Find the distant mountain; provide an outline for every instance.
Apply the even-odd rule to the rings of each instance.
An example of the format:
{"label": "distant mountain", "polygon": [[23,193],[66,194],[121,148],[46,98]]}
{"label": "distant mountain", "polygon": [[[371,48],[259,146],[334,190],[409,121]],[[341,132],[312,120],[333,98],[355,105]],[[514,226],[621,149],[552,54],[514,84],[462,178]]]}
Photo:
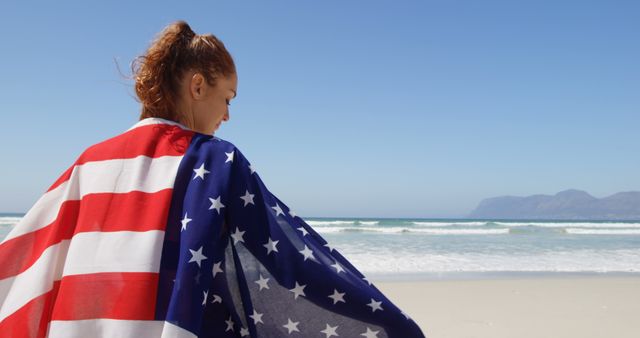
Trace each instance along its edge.
{"label": "distant mountain", "polygon": [[640,191],[622,192],[600,199],[594,197],[584,191],[573,189],[569,189],[553,195],[533,195],[525,197],[505,196],[483,199],[476,208],[467,216],[471,218],[514,219],[561,219],[574,220],[580,219],[589,220],[640,220]]}

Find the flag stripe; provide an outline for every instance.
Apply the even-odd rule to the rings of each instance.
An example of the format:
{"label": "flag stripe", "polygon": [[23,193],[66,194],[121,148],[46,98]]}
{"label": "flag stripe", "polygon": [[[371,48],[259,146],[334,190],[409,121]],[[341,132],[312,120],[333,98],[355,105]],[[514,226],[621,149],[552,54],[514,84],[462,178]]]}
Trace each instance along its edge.
{"label": "flag stripe", "polygon": [[165,231],[151,230],[143,232],[124,231],[114,232],[89,232],[77,234],[72,238],[63,272],[63,276],[100,272],[159,272],[160,258]]}
{"label": "flag stripe", "polygon": [[[152,158],[143,156],[130,159],[119,159],[85,163],[75,167],[71,178],[53,190],[45,193],[25,216],[5,238],[3,243],[9,240],[44,227],[51,223],[57,218],[58,212],[64,201],[79,200],[86,195],[96,193],[124,193],[132,191],[139,191],[151,193],[166,189],[172,189],[178,167],[183,156],[166,156],[158,158]],[[69,185],[75,189],[68,189]]]}
{"label": "flag stripe", "polygon": [[[80,201],[67,201],[63,203],[57,218],[54,222],[45,227],[0,244],[0,262],[4,262],[0,274],[0,280],[9,277],[24,271],[34,263],[47,247],[58,243],[63,240],[71,239],[74,233],[97,231],[102,231],[106,232],[127,230],[134,231],[165,230],[168,208],[172,194],[172,189],[166,189],[155,193],[146,193],[136,191],[124,194],[97,193],[85,196],[82,200],[83,207],[80,211]],[[118,210],[118,213],[112,213],[111,210]]]}
{"label": "flag stripe", "polygon": [[53,286],[52,290],[33,299],[24,306],[0,322],[0,332],[7,337],[23,337],[34,338],[45,337],[52,308],[52,302],[55,298],[61,281],[56,281]]}
{"label": "flag stripe", "polygon": [[[51,290],[53,286],[50,280],[59,280],[66,275],[106,272],[158,272],[164,235],[164,231],[153,230],[144,232],[132,232],[128,231],[114,232],[93,232],[76,234],[72,240],[64,240],[57,244],[48,247],[33,265],[23,272],[16,276],[0,280],[0,299],[4,299],[0,313],[0,320],[4,319],[13,312],[19,309],[33,299]],[[13,287],[18,288],[23,292],[10,292]]]}
{"label": "flag stripe", "polygon": [[[59,280],[64,266],[65,258],[69,245],[70,240],[65,240],[46,249],[38,260],[27,270],[16,276],[0,280],[0,297],[3,301],[0,310],[0,322],[12,313],[22,307],[34,298],[42,295],[51,290],[53,286],[52,280]],[[14,288],[20,291],[11,290]]]}
{"label": "flag stripe", "polygon": [[103,318],[138,320],[154,320],[158,277],[158,273],[144,273],[130,272],[124,273],[117,272],[113,273],[97,273],[67,276],[63,277],[55,306],[50,320],[77,320]]}
{"label": "flag stripe", "polygon": [[171,323],[163,321],[148,321],[128,320],[106,319],[94,319],[90,320],[66,321],[51,321],[48,338],[70,338],[101,337],[138,338],[198,338],[194,334]]}
{"label": "flag stripe", "polygon": [[[87,148],[71,167],[66,170],[49,188],[47,191],[52,190],[70,178],[74,167],[80,165],[90,162],[114,159],[121,159],[134,158],[140,156],[145,156],[153,158],[165,156],[175,156],[184,154],[190,142],[193,132],[184,130],[177,126],[168,124],[153,124],[149,125],[137,126],[122,134]],[[138,142],[138,140],[149,140],[149,142]]]}

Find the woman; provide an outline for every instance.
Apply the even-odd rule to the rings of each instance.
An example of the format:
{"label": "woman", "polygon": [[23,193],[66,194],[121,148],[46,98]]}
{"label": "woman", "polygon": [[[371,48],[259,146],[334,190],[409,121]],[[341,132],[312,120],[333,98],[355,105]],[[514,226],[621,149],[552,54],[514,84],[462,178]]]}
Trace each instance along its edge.
{"label": "woman", "polygon": [[86,149],[69,169],[63,173],[0,244],[0,337],[322,337],[425,337],[418,326],[316,232],[267,189],[248,160],[233,144],[212,135],[222,122],[229,120],[228,104],[236,95],[238,80],[234,62],[222,43],[212,35],[196,35],[184,20],[168,25],[134,67],[136,92],[143,106],[139,122],[123,133]]}

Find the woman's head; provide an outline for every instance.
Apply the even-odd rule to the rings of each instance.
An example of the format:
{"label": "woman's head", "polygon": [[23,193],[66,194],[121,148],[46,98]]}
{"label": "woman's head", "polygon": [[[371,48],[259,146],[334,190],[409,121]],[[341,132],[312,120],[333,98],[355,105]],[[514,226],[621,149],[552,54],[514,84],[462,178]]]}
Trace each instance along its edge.
{"label": "woman's head", "polygon": [[212,134],[218,127],[221,122],[229,119],[228,102],[235,97],[237,90],[237,74],[233,59],[221,41],[211,34],[197,35],[185,21],[176,21],[165,28],[155,39],[144,55],[137,57],[132,64],[132,70],[135,76],[135,91],[142,105],[140,118],[157,117],[179,122],[201,133]]}

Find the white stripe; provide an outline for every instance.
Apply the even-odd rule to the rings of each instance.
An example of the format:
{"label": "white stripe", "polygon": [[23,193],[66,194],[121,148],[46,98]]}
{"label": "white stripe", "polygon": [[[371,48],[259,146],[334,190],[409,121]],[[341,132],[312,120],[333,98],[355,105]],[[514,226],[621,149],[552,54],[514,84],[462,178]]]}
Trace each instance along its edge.
{"label": "white stripe", "polygon": [[123,320],[113,319],[91,319],[89,320],[59,321],[51,321],[49,325],[47,337],[52,338],[69,338],[102,337],[135,338],[196,338],[196,335],[171,323],[163,321]]}
{"label": "white stripe", "polygon": [[182,129],[191,131],[193,130],[184,125],[180,123],[173,121],[161,118],[155,117],[150,117],[141,120],[134,124],[131,128],[127,129],[127,131],[143,126],[155,124],[165,124],[177,126],[181,128]]}
{"label": "white stripe", "polygon": [[89,162],[75,166],[69,179],[42,196],[5,238],[3,242],[47,226],[54,221],[63,202],[71,200],[79,200],[87,194],[98,193],[124,193],[134,191],[139,191],[151,193],[173,187],[178,168],[183,156],[165,156],[154,158],[142,155],[131,159],[117,159]]}
{"label": "white stripe", "polygon": [[32,299],[52,290],[54,280],[60,280],[62,276],[103,272],[159,272],[161,251],[165,232],[157,229],[143,232],[122,231],[114,232],[98,232],[78,233],[70,240],[65,240],[46,249],[34,264],[26,270],[16,276],[0,280],[0,321],[23,306]]}
{"label": "white stripe", "polygon": [[106,232],[84,232],[74,235],[70,245],[63,272],[63,276],[104,272],[159,272],[161,254],[165,232],[161,230],[150,230],[143,232],[128,231]]}

